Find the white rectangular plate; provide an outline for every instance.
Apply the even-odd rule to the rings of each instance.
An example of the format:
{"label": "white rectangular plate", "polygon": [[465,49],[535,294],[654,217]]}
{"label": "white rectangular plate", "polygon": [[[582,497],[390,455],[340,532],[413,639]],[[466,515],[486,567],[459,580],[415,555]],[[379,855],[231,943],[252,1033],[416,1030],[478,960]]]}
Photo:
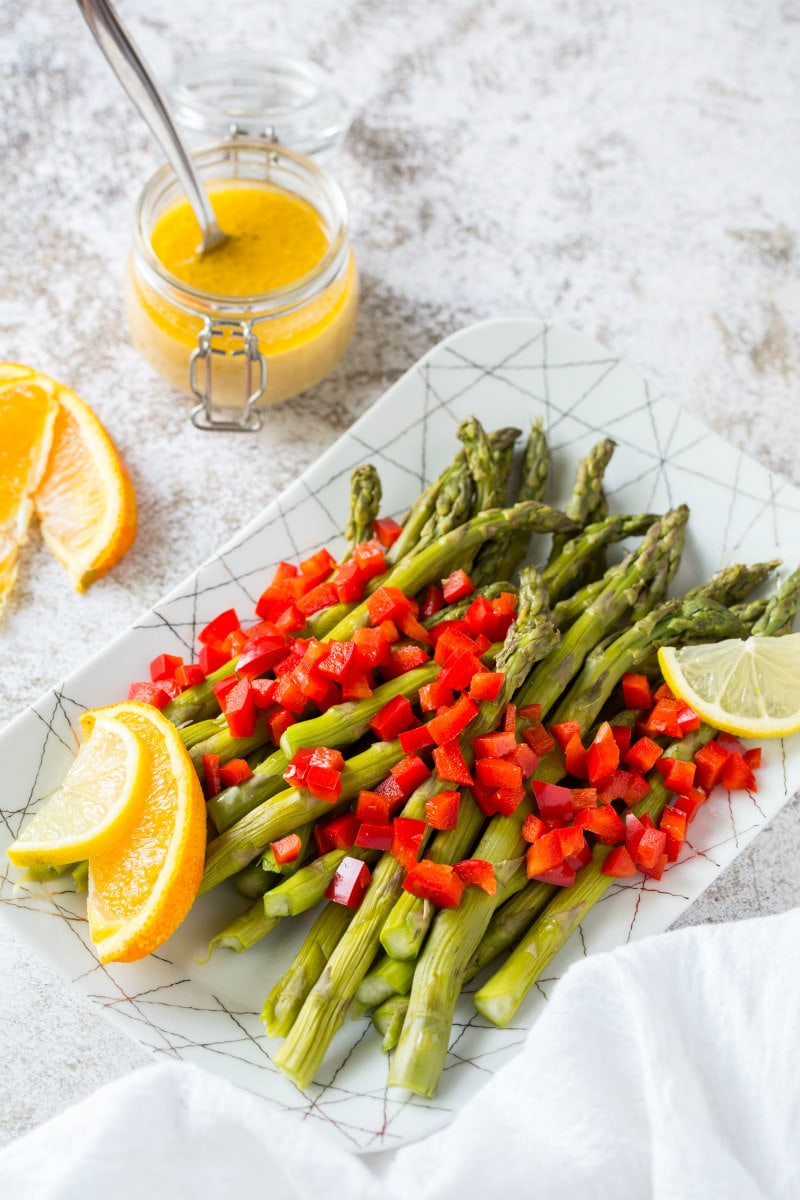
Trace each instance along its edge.
{"label": "white rectangular plate", "polygon": [[[385,513],[400,515],[421,488],[453,457],[458,421],[473,413],[489,428],[510,424],[527,431],[533,418],[543,415],[554,460],[552,502],[566,503],[577,461],[602,434],[612,436],[619,446],[606,474],[611,511],[659,511],[683,501],[692,508],[687,546],[675,591],[705,579],[724,562],[782,557],[790,568],[800,559],[800,493],[664,399],[652,396],[645,381],[601,346],[574,331],[520,318],[481,323],[446,339],[414,366],[320,459],[214,557],[113,643],[16,719],[0,736],[0,851],[13,840],[26,817],[63,776],[78,744],[74,729],[80,710],[124,698],[130,680],[146,677],[148,663],[160,651],[192,655],[196,633],[216,612],[233,605],[246,620],[279,559],[300,559],[324,544],[336,551],[348,503],[348,479],[355,465],[372,460],[383,477]],[[574,959],[668,927],[800,786],[800,738],[766,744],[758,795],[717,793],[699,813],[682,858],[658,882],[635,879],[614,885],[520,1010],[515,1026],[498,1031],[478,1017],[467,995],[459,1003],[450,1054],[438,1096],[433,1103],[392,1093],[385,1086],[387,1064],[368,1021],[348,1022],[335,1041],[316,1083],[303,1095],[281,1076],[270,1058],[276,1045],[264,1036],[258,1017],[265,995],[290,960],[314,914],[291,922],[242,956],[219,950],[206,966],[194,962],[215,934],[244,904],[229,886],[200,899],[187,921],[160,952],[137,964],[98,966],[88,935],[84,899],[61,885],[15,889],[13,871],[4,864],[0,881],[2,911],[18,932],[125,1031],[165,1058],[192,1061],[225,1076],[303,1118],[322,1122],[344,1145],[361,1150],[383,1149],[429,1133],[451,1116],[520,1045],[554,981]]]}

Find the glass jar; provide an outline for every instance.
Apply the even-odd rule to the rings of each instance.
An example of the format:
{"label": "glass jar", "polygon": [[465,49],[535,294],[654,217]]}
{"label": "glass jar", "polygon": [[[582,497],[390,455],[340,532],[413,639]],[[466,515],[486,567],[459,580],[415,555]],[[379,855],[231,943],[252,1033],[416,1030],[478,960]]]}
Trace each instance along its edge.
{"label": "glass jar", "polygon": [[[266,113],[258,131],[266,135],[252,140],[237,136],[235,95],[229,113],[208,101],[216,99],[221,70],[230,73],[231,64],[209,59],[192,85],[197,109],[205,105],[218,121],[229,121],[231,136],[191,152],[205,184],[259,186],[280,190],[312,206],[327,238],[327,249],[311,271],[285,285],[260,294],[239,296],[217,294],[188,285],[167,269],[153,250],[153,232],[161,216],[183,198],[182,189],[170,166],[162,166],[145,185],[136,207],[133,240],[126,281],[126,310],[132,341],[151,364],[171,385],[194,396],[198,403],[192,411],[193,424],[202,429],[256,430],[261,427],[260,407],[298,395],[321,380],[337,364],[352,337],[358,308],[358,274],[349,241],[347,209],[343,193],[329,174],[304,154],[269,140],[277,132]],[[252,91],[255,65],[241,74]]]}

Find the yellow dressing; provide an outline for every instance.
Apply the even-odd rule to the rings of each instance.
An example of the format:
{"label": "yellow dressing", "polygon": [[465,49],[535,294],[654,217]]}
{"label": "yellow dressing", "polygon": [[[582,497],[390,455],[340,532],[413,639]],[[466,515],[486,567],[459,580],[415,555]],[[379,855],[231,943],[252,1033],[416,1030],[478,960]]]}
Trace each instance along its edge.
{"label": "yellow dressing", "polygon": [[152,250],[166,269],[190,287],[220,295],[243,297],[272,291],[295,283],[317,266],[328,249],[328,238],[317,211],[305,200],[275,187],[234,182],[210,187],[208,193],[221,228],[229,235],[228,240],[207,254],[199,255],[200,230],[187,200],[182,200],[163,213],[155,225],[151,237]]}

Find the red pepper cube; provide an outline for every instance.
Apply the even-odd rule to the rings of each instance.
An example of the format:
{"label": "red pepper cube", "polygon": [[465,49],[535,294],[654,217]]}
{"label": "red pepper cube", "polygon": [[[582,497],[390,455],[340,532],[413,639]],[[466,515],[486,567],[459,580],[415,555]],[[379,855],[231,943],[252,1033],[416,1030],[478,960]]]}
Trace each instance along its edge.
{"label": "red pepper cube", "polygon": [[393,839],[391,853],[408,871],[416,863],[425,833],[426,827],[425,822],[411,818],[395,817],[393,824]]}
{"label": "red pepper cube", "polygon": [[429,655],[420,647],[414,644],[405,644],[397,647],[392,653],[390,662],[383,669],[384,678],[388,679],[395,678],[419,667],[429,660]]}
{"label": "red pepper cube", "polygon": [[651,709],[653,702],[650,683],[646,675],[627,673],[622,678],[623,703],[626,709]]}
{"label": "red pepper cube", "polygon": [[475,592],[475,586],[465,571],[461,569],[457,569],[446,579],[442,583],[443,596],[447,604],[452,604]]}
{"label": "red pepper cube", "polygon": [[282,636],[270,637],[250,638],[238,659],[236,669],[238,675],[252,680],[271,670],[280,662],[287,657],[290,652]]}
{"label": "red pepper cube", "polygon": [[253,776],[253,772],[246,760],[242,758],[233,758],[219,768],[219,774],[222,787],[226,788],[236,786],[240,784]]}
{"label": "red pepper cube", "polygon": [[435,744],[427,725],[417,725],[417,726],[401,732],[398,737],[401,748],[405,754],[415,753],[420,750],[429,748]]}
{"label": "red pepper cube", "polygon": [[354,632],[351,640],[356,647],[363,667],[367,669],[375,669],[388,663],[391,658],[391,645],[381,628],[362,627]]}
{"label": "red pepper cube", "polygon": [[340,771],[328,766],[316,765],[312,764],[307,773],[304,786],[316,798],[332,804],[337,802],[341,796],[342,784],[342,777]]}
{"label": "red pepper cube", "polygon": [[542,836],[546,831],[547,827],[542,819],[534,814],[528,814],[523,823],[521,831],[522,836],[527,842],[532,843]]}
{"label": "red pepper cube", "polygon": [[356,563],[351,561],[339,566],[331,582],[335,588],[339,602],[344,604],[359,602],[364,598],[366,580],[360,568]]}
{"label": "red pepper cube", "polygon": [[712,740],[698,750],[694,756],[694,761],[696,768],[695,781],[698,786],[707,792],[711,791],[720,781],[722,770],[730,752],[723,746]]}
{"label": "red pepper cube", "polygon": [[456,829],[460,804],[460,793],[455,790],[445,790],[438,793],[426,801],[425,812],[426,822],[439,831]]}
{"label": "red pepper cube", "polygon": [[694,763],[667,757],[661,757],[655,765],[662,776],[666,787],[670,790],[681,794],[685,794],[693,787],[696,768]]}
{"label": "red pepper cube", "polygon": [[633,743],[623,756],[625,762],[641,773],[645,773],[652,769],[662,755],[661,747],[651,738],[644,736]]}
{"label": "red pepper cube", "polygon": [[558,829],[554,829],[539,837],[535,842],[530,845],[526,853],[526,871],[528,878],[538,878],[542,873],[558,867],[563,863],[564,857],[562,852]]}
{"label": "red pepper cube", "polygon": [[449,623],[449,627],[438,633],[441,627],[437,626],[436,646],[433,659],[442,666],[449,660],[463,653],[479,655],[479,645],[474,639],[457,627],[461,622]]}
{"label": "red pepper cube", "polygon": [[656,736],[663,735],[673,738],[680,738],[683,734],[677,718],[678,710],[678,703],[673,699],[661,699],[656,701],[645,722],[645,729],[648,734]]}
{"label": "red pepper cube", "polygon": [[745,762],[752,771],[759,769],[761,765],[762,753],[761,747],[754,747],[746,750],[743,756]]}
{"label": "red pepper cube", "polygon": [[294,603],[291,603],[282,607],[278,613],[273,618],[276,625],[280,632],[287,634],[291,631],[300,631],[306,626],[306,620],[304,615]]}
{"label": "red pepper cube", "polygon": [[725,731],[720,731],[715,735],[715,739],[718,744],[731,752],[735,752],[743,756],[745,752],[745,746],[738,737]]}
{"label": "red pepper cube", "polygon": [[516,811],[525,795],[525,787],[521,784],[517,786],[501,787],[493,789],[491,795],[491,803],[495,812],[503,816],[510,816]]}
{"label": "red pepper cube", "polygon": [[433,639],[426,628],[421,624],[417,618],[412,612],[408,612],[399,616],[397,620],[400,629],[405,636],[418,642],[431,643]]}
{"label": "red pepper cube", "polygon": [[524,779],[529,779],[533,774],[540,760],[538,755],[524,743],[516,746],[513,752],[509,757],[512,761],[515,761],[520,768]]}
{"label": "red pepper cube", "polygon": [[666,834],[658,829],[645,828],[638,842],[635,856],[635,860],[642,869],[649,870],[656,867],[662,854],[665,854]]}
{"label": "red pepper cube", "polygon": [[393,740],[401,732],[408,729],[415,721],[412,705],[406,696],[398,695],[387,702],[369,721],[369,726],[380,740],[385,741]]}
{"label": "red pepper cube", "polygon": [[569,820],[573,815],[572,794],[569,788],[559,785],[536,780],[532,780],[532,786],[538,807],[540,816],[546,820],[555,820],[561,822]]}
{"label": "red pepper cube", "polygon": [[589,751],[583,747],[581,739],[578,735],[574,735],[567,741],[564,751],[565,765],[568,774],[579,779],[585,779],[590,778],[588,760]]}
{"label": "red pepper cube", "polygon": [[348,856],[342,860],[325,893],[325,898],[348,908],[357,909],[362,902],[371,881],[371,874],[367,864],[358,859],[352,858]]}
{"label": "red pepper cube", "polygon": [[[620,799],[629,804],[635,803],[639,796],[639,789],[633,782],[641,778],[633,773],[619,769],[612,772],[601,784],[597,789],[597,805],[608,805]],[[648,794],[650,790],[649,784],[644,781],[644,795]]]}
{"label": "red pepper cube", "polygon": [[505,707],[503,725],[503,730],[508,733],[515,732],[516,728],[517,713],[516,706],[512,703],[508,703]]}
{"label": "red pepper cube", "polygon": [[334,605],[338,603],[338,595],[335,584],[331,582],[322,582],[313,587],[298,600],[296,607],[303,616],[307,617]]}
{"label": "red pepper cube", "polygon": [[202,767],[205,784],[205,793],[208,800],[220,792],[221,788],[219,754],[208,753],[202,755]]}
{"label": "red pepper cube", "polygon": [[433,750],[433,758],[437,777],[446,782],[452,782],[471,787],[474,781],[466,765],[458,740],[454,739],[453,741],[437,747]]}
{"label": "red pepper cube", "polygon": [[581,737],[581,730],[579,722],[574,720],[550,724],[550,733],[564,750],[568,742],[573,736]]}
{"label": "red pepper cube", "polygon": [[622,725],[612,725],[611,730],[618,747],[621,758],[630,747],[632,738],[632,730],[630,726]]}
{"label": "red pepper cube", "polygon": [[478,736],[473,739],[473,749],[477,758],[501,758],[514,752],[516,745],[514,732],[495,732]]}
{"label": "red pepper cube", "polygon": [[156,683],[143,681],[131,683],[127,693],[127,699],[150,705],[162,710],[170,701],[170,696],[162,685],[163,681]]}
{"label": "red pepper cube", "polygon": [[387,619],[380,622],[378,627],[386,642],[391,645],[399,641],[401,635],[394,622]]}
{"label": "red pepper cube", "polygon": [[395,778],[390,774],[373,790],[377,793],[386,796],[391,802],[395,808],[399,807],[404,801],[406,797],[401,786]]}
{"label": "red pepper cube", "polygon": [[177,669],[183,665],[183,658],[179,656],[167,654],[160,654],[151,662],[149,667],[151,681],[156,682],[166,679],[174,679]]}
{"label": "red pepper cube", "polygon": [[201,630],[197,636],[199,642],[205,645],[220,646],[231,632],[240,629],[240,622],[235,610],[231,608],[220,613]]}
{"label": "red pepper cube", "polygon": [[491,603],[485,596],[478,596],[471,603],[465,614],[465,620],[470,631],[475,636],[482,634],[490,637],[494,630],[496,615]]}
{"label": "red pepper cube", "polygon": [[406,798],[423,782],[430,776],[431,771],[422,759],[414,753],[405,757],[393,766],[390,773],[402,790]]}
{"label": "red pepper cube", "polygon": [[360,823],[355,813],[346,813],[340,816],[330,818],[324,821],[318,821],[313,828],[313,835],[320,855],[335,849],[347,849],[354,845]]}
{"label": "red pepper cube", "polygon": [[464,651],[449,657],[441,670],[439,679],[442,684],[450,687],[455,691],[460,691],[468,688],[474,675],[483,671],[484,667],[481,659],[469,652]]}
{"label": "red pepper cube", "polygon": [[327,650],[315,666],[321,676],[340,682],[353,672],[362,670],[357,646],[352,641],[336,641],[325,644]]}
{"label": "red pepper cube", "polygon": [[176,668],[175,677],[176,681],[182,689],[193,687],[203,682],[206,677],[202,667],[198,664],[183,664]]}
{"label": "red pepper cube", "polygon": [[251,688],[255,705],[257,709],[264,710],[272,706],[277,685],[276,680],[259,679],[251,681]]}
{"label": "red pepper cube", "polygon": [[664,809],[659,824],[659,828],[663,831],[673,836],[677,841],[682,842],[685,840],[687,829],[687,814],[676,807],[667,805]]}
{"label": "red pepper cube", "polygon": [[370,824],[389,824],[396,805],[390,798],[380,793],[367,790],[361,790],[356,805],[355,814],[358,820]]}
{"label": "red pepper cube", "polygon": [[515,763],[502,759],[491,759],[483,758],[476,761],[474,772],[477,780],[483,786],[499,788],[518,788],[522,783],[522,772],[520,767]]}
{"label": "red pepper cube", "polygon": [[287,728],[296,722],[296,717],[286,709],[280,708],[276,711],[268,714],[266,718],[272,740],[276,746],[280,743],[280,739]]}
{"label": "red pepper cube", "polygon": [[391,586],[386,586],[378,588],[367,600],[367,607],[371,624],[378,627],[385,621],[394,621],[398,616],[411,610],[411,602],[399,588]]}
{"label": "red pepper cube", "polygon": [[425,859],[412,865],[403,883],[403,889],[420,898],[428,900],[437,908],[449,908],[458,906],[463,893],[464,885],[452,866]]}
{"label": "red pepper cube", "polygon": [[432,617],[444,607],[444,599],[442,589],[437,585],[432,583],[427,585],[422,594],[420,602],[420,610],[419,615],[423,620]]}
{"label": "red pepper cube", "polygon": [[222,648],[227,654],[229,658],[234,658],[241,654],[248,642],[248,636],[243,630],[239,629],[233,631],[227,636],[222,644]]}
{"label": "red pepper cube", "polygon": [[454,694],[451,688],[442,684],[438,679],[424,686],[419,691],[419,699],[420,707],[423,712],[435,711],[441,707],[450,707],[454,702]]}
{"label": "red pepper cube", "polygon": [[571,788],[573,811],[577,814],[584,810],[597,807],[597,789],[593,788]]}
{"label": "red pepper cube", "polygon": [[394,519],[390,517],[378,517],[373,522],[373,528],[375,536],[383,548],[389,548],[393,545],[402,532],[402,525]]}
{"label": "red pepper cube", "polygon": [[358,567],[366,581],[386,573],[386,565],[383,547],[377,539],[367,541],[356,544],[353,549],[353,561]]}
{"label": "red pepper cube", "polygon": [[537,722],[523,729],[522,734],[527,745],[536,753],[541,757],[553,750],[556,744],[555,740],[547,731],[541,722]]}
{"label": "red pepper cube", "polygon": [[345,763],[343,755],[339,749],[321,746],[312,748],[311,757],[309,767],[321,767],[340,772],[344,769]]}
{"label": "red pepper cube", "polygon": [[757,782],[753,773],[742,755],[734,751],[730,753],[727,760],[723,765],[720,777],[720,782],[722,786],[730,791],[742,790],[757,791]]}
{"label": "red pepper cube", "polygon": [[606,721],[601,723],[593,740],[586,753],[586,768],[589,781],[592,785],[596,785],[609,776],[619,765],[620,753],[609,723]]}
{"label": "red pepper cube", "polygon": [[228,656],[219,647],[213,646],[203,646],[200,651],[198,657],[198,664],[206,677],[216,671],[228,662]]}
{"label": "red pepper cube", "polygon": [[579,811],[576,817],[576,821],[583,829],[594,834],[599,840],[605,844],[613,845],[623,841],[625,837],[625,825],[622,819],[613,807],[607,805],[602,807],[588,808]]}
{"label": "red pepper cube", "polygon": [[565,861],[556,867],[544,872],[538,874],[534,876],[537,882],[568,888],[574,885],[577,872],[575,868]]}
{"label": "red pepper cube", "polygon": [[687,704],[682,701],[677,701],[677,708],[676,715],[682,736],[699,728],[701,723],[699,715]]}
{"label": "red pepper cube", "polygon": [[632,859],[636,861],[637,859],[639,843],[647,827],[643,822],[632,813],[625,814],[625,845]]}
{"label": "red pepper cube", "polygon": [[287,709],[296,716],[302,715],[308,702],[308,698],[291,673],[280,677],[275,690],[274,696],[275,702]]}
{"label": "red pepper cube", "polygon": [[299,857],[302,847],[302,841],[298,834],[292,833],[270,844],[274,859],[277,865],[282,865],[296,861]]}
{"label": "red pepper cube", "polygon": [[[644,875],[655,880],[660,880],[667,865],[668,861],[668,855],[666,849],[658,858],[655,864],[651,867],[645,867],[639,863],[639,868]],[[665,846],[667,839],[665,834]]]}
{"label": "red pepper cube", "polygon": [[487,788],[475,783],[471,789],[474,800],[481,812],[486,816],[492,816],[497,814],[498,810],[496,802],[498,789]]}
{"label": "red pepper cube", "polygon": [[428,726],[429,731],[436,744],[440,746],[458,737],[467,727],[478,713],[478,705],[467,696],[462,695],[453,705],[439,712],[430,722]]}
{"label": "red pepper cube", "polygon": [[308,587],[312,588],[322,581],[328,578],[336,566],[336,561],[326,548],[322,548],[313,555],[301,562],[299,569]]}
{"label": "red pepper cube", "polygon": [[249,738],[254,734],[257,715],[251,687],[248,680],[244,679],[237,682],[235,686],[226,693],[222,706],[231,737],[240,738]]}
{"label": "red pepper cube", "polygon": [[484,700],[493,701],[497,699],[502,689],[505,678],[505,673],[498,671],[493,672],[481,671],[472,676],[470,683],[469,693],[472,700]]}
{"label": "red pepper cube", "polygon": [[615,846],[607,856],[601,868],[602,873],[613,877],[620,878],[630,877],[636,874],[637,870],[635,863],[625,846]]}
{"label": "red pepper cube", "polygon": [[707,796],[705,792],[698,788],[692,788],[688,794],[676,797],[673,803],[673,807],[684,813],[687,819],[687,823],[691,822],[699,808],[705,803]]}
{"label": "red pepper cube", "polygon": [[300,787],[304,786],[314,753],[314,747],[299,748],[293,756],[283,775],[284,780],[292,787]]}
{"label": "red pepper cube", "polygon": [[495,895],[497,890],[497,883],[493,864],[486,860],[478,859],[468,859],[455,864],[453,870],[465,885],[473,885],[477,886],[490,895]]}
{"label": "red pepper cube", "polygon": [[393,841],[393,827],[392,823],[379,824],[366,822],[361,824],[355,839],[355,845],[362,848],[379,850],[383,852],[390,852]]}
{"label": "red pepper cube", "polygon": [[240,681],[236,674],[232,674],[212,684],[212,689],[221,708],[224,710],[225,704],[225,699],[228,694]]}
{"label": "red pepper cube", "polygon": [[586,846],[584,830],[578,825],[564,826],[552,831],[557,834],[563,859],[568,860],[581,855]]}

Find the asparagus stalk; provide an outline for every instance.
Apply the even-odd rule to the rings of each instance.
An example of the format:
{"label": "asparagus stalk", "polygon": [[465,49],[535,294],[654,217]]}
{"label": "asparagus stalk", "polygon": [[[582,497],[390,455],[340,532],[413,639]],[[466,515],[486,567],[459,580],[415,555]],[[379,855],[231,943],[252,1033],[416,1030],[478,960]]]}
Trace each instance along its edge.
{"label": "asparagus stalk", "polygon": [[[579,462],[573,487],[573,492],[565,510],[578,524],[583,525],[598,518],[603,511],[604,502],[603,493],[603,479],[606,468],[614,452],[616,445],[610,438],[604,438],[592,447],[588,454]],[[561,552],[566,538],[562,535],[554,535],[550,557],[551,562]]]}
{"label": "asparagus stalk", "polygon": [[365,976],[359,985],[348,1013],[350,1019],[358,1019],[366,1012],[377,1007],[392,995],[407,995],[411,987],[415,966],[414,960],[400,960],[384,955]]}
{"label": "asparagus stalk", "polygon": [[794,619],[800,605],[800,566],[787,578],[774,595],[768,600],[765,612],[757,621],[752,630],[753,635],[779,636],[791,631]]}
{"label": "asparagus stalk", "polygon": [[555,605],[595,552],[600,548],[634,535],[642,535],[658,518],[652,514],[621,514],[586,526],[579,534],[565,542],[561,552],[544,568],[543,577],[548,588],[551,605]]}
{"label": "asparagus stalk", "polygon": [[354,915],[354,910],[330,902],[319,914],[288,970],[269,993],[262,1008],[261,1017],[269,1037],[285,1037],[289,1032],[309,993],[325,971],[329,958],[345,933]]}
{"label": "asparagus stalk", "polygon": [[408,996],[396,994],[386,999],[373,1013],[372,1018],[375,1029],[384,1036],[381,1048],[384,1053],[388,1053],[395,1048],[399,1039],[408,1006]]}
{"label": "asparagus stalk", "polygon": [[381,481],[377,470],[371,463],[356,467],[351,476],[351,486],[350,509],[345,534],[349,544],[348,550],[342,561],[350,557],[354,546],[372,537],[374,520],[379,514],[382,495]]}
{"label": "asparagus stalk", "polygon": [[238,953],[244,952],[266,936],[279,924],[282,918],[278,916],[269,918],[265,915],[263,901],[258,898],[246,911],[235,918],[210,940],[207,955],[202,961],[207,962],[214,950],[220,948],[228,949]]}
{"label": "asparagus stalk", "polygon": [[480,422],[474,416],[461,421],[457,434],[464,447],[466,461],[473,479],[476,493],[476,511],[480,512],[500,506],[503,500],[502,489],[507,481],[498,479],[497,464],[490,441]]}
{"label": "asparagus stalk", "polygon": [[266,891],[278,881],[275,874],[266,870],[259,859],[245,867],[233,877],[233,883],[237,891],[246,899],[255,900],[263,896]]}
{"label": "asparagus stalk", "polygon": [[342,860],[346,857],[352,857],[371,864],[378,856],[376,852],[355,847],[347,849],[334,849],[314,860],[270,890],[263,896],[263,908],[266,918],[292,916],[306,911],[321,901]]}

